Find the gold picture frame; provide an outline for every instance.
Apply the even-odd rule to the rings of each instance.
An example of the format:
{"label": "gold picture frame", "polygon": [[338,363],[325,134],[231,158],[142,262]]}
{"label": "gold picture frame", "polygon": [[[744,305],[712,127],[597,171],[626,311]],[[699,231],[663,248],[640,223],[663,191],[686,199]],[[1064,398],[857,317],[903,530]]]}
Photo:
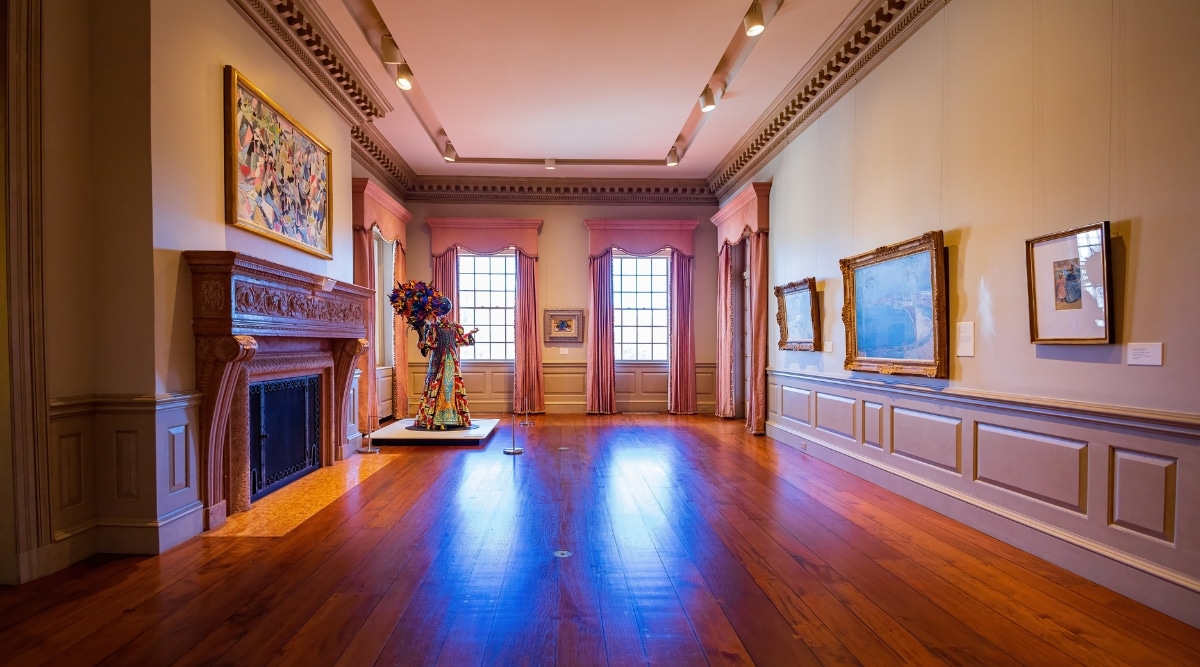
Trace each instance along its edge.
{"label": "gold picture frame", "polygon": [[1026,254],[1031,344],[1111,344],[1114,340],[1112,321],[1112,275],[1108,220],[1026,240]]}
{"label": "gold picture frame", "polygon": [[232,66],[226,65],[224,70],[225,138],[225,198],[227,223],[327,259],[332,259],[332,156],[329,148],[290,116]]}
{"label": "gold picture frame", "polygon": [[846,327],[847,349],[844,367],[848,370],[942,378],[948,378],[948,313],[943,234],[939,229],[915,238],[840,260],[845,297],[842,317]]}
{"label": "gold picture frame", "polygon": [[809,277],[801,280],[774,287],[774,292],[777,299],[777,320],[780,331],[778,349],[793,351],[819,351],[822,346],[822,337],[818,296],[814,277]]}
{"label": "gold picture frame", "polygon": [[545,309],[544,314],[544,342],[548,344],[569,342],[578,343],[583,342],[584,311],[580,309]]}

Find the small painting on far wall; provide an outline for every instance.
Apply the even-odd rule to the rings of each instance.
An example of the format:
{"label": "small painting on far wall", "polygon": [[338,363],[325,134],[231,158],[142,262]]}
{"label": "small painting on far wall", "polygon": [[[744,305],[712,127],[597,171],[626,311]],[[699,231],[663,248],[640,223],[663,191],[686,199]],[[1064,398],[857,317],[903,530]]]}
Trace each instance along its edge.
{"label": "small painting on far wall", "polygon": [[773,288],[778,304],[777,319],[780,329],[780,339],[778,345],[779,350],[806,351],[820,350],[822,344],[818,300],[815,285],[815,278],[810,277]]}
{"label": "small painting on far wall", "polygon": [[1109,244],[1109,223],[1105,221],[1027,240],[1026,250],[1031,342],[1039,344],[1107,344],[1113,341],[1111,298],[1111,266]]}
{"label": "small painting on far wall", "polygon": [[332,258],[331,224],[332,218],[331,188],[332,164],[330,149],[302,126],[231,66],[225,66],[225,187],[227,223],[325,258]]}
{"label": "small painting on far wall", "polygon": [[947,305],[942,232],[938,230],[914,239],[883,247],[841,261],[845,292],[843,319],[846,324],[847,342],[845,369],[942,378],[948,377]]}
{"label": "small painting on far wall", "polygon": [[547,344],[562,342],[583,342],[583,309],[564,309],[554,310],[546,309],[544,313],[544,339]]}

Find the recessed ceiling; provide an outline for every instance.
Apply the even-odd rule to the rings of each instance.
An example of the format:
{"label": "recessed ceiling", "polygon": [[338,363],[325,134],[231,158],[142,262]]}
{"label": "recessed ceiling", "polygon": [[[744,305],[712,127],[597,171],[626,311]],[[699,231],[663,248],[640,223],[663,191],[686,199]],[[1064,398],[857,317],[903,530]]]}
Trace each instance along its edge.
{"label": "recessed ceiling", "polygon": [[[730,42],[740,31],[749,0],[504,0],[461,0],[451,3],[374,0],[375,5],[414,73],[422,94],[460,156],[476,158],[663,160],[680,133]],[[398,88],[341,0],[320,0],[319,4],[363,66],[373,76],[395,110],[373,122],[418,174],[475,176],[621,178],[706,178],[795,77],[856,4],[853,0],[785,0],[762,35],[753,38],[752,49],[715,110],[710,113],[678,166],[560,166],[551,173],[539,165],[450,164],[443,161],[438,137],[431,137]]]}

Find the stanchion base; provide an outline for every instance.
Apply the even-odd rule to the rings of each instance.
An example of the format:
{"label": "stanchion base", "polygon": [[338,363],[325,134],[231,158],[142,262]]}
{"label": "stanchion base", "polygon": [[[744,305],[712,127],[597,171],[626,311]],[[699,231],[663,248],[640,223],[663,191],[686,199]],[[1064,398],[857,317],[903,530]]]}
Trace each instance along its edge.
{"label": "stanchion base", "polygon": [[503,449],[503,453],[509,455],[519,455],[524,453],[523,448],[517,447],[511,447]]}
{"label": "stanchion base", "polygon": [[356,452],[360,454],[376,454],[380,452],[380,449],[377,447],[366,447],[357,449]]}

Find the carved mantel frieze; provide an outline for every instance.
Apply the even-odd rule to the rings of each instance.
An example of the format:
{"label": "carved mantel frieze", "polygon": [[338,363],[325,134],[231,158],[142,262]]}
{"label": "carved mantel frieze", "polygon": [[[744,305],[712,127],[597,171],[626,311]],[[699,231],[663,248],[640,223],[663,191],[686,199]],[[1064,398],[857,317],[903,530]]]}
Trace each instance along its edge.
{"label": "carved mantel frieze", "polygon": [[[183,253],[192,273],[193,305],[193,329],[196,336],[197,384],[203,395],[201,406],[201,486],[204,496],[206,530],[216,528],[225,522],[229,492],[225,474],[232,409],[246,410],[245,401],[235,400],[239,382],[245,383],[244,369],[264,344],[272,351],[264,362],[276,368],[311,367],[314,356],[330,360],[319,365],[332,366],[329,422],[322,427],[322,465],[331,465],[346,434],[345,413],[353,367],[367,347],[368,307],[371,290],[231,251],[188,251]],[[240,425],[245,415],[236,415],[233,420]]]}

